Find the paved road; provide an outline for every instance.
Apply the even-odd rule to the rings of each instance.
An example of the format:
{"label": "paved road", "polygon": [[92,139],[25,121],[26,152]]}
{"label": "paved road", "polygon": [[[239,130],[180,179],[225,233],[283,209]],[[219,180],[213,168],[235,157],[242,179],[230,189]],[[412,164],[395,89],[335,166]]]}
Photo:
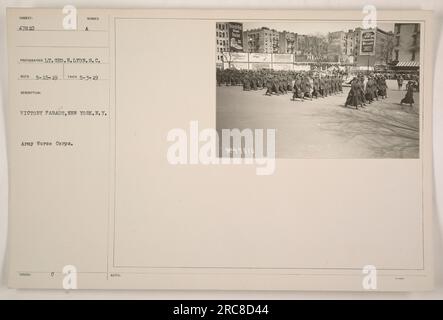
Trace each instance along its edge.
{"label": "paved road", "polygon": [[[392,88],[388,89],[388,99],[378,101],[358,110],[349,107],[345,109],[344,104],[349,88],[344,88],[344,93],[324,98],[300,102],[290,100],[291,94],[276,96],[264,96],[265,90],[251,91],[244,92],[241,87],[217,87],[217,130],[238,128],[263,129],[272,128],[276,129],[276,156],[280,158],[417,158],[419,154],[419,116],[417,107],[400,106],[399,102],[406,92]],[[418,105],[418,93],[415,93],[415,100]]]}

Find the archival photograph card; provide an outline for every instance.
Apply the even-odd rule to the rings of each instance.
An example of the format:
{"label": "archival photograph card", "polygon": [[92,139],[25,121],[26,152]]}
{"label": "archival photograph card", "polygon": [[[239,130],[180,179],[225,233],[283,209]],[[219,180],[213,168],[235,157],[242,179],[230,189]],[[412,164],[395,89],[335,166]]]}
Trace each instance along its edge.
{"label": "archival photograph card", "polygon": [[425,11],[378,11],[373,16],[357,11],[204,10],[85,9],[69,6],[55,9],[10,8],[7,13],[8,41],[9,103],[7,111],[9,178],[9,286],[15,288],[99,289],[319,290],[386,291],[413,291],[433,288],[432,234],[432,14]]}

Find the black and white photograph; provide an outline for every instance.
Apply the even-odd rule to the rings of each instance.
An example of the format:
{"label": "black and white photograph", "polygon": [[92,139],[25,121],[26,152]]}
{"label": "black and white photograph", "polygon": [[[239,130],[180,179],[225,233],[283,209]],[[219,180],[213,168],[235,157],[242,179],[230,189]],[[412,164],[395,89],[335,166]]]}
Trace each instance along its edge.
{"label": "black and white photograph", "polygon": [[356,159],[389,158],[397,159],[420,158],[420,23],[375,21],[373,26],[364,26],[361,21],[290,21],[280,22],[258,21],[221,21],[216,23],[216,122],[218,134],[224,129],[275,130],[275,158],[343,158]]}
{"label": "black and white photograph", "polygon": [[159,3],[148,0],[109,3],[51,0],[44,5],[0,3],[3,21],[0,25],[0,62],[3,66],[0,111],[0,300],[53,299],[59,300],[130,299],[156,300],[146,311],[150,315],[159,312],[161,319],[279,318],[298,309],[273,302],[302,299],[443,299],[442,216],[438,209],[443,207],[443,109],[439,107],[443,72],[443,2],[423,0],[410,5],[359,1],[267,1]]}

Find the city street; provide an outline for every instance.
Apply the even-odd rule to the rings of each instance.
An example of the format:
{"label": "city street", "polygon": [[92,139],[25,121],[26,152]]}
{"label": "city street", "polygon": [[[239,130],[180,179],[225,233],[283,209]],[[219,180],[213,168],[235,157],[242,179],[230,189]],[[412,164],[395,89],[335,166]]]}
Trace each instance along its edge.
{"label": "city street", "polygon": [[350,87],[344,87],[342,93],[323,98],[301,101],[291,101],[292,93],[278,96],[274,95],[268,96],[264,95],[266,88],[255,91],[243,91],[241,86],[223,86],[217,87],[217,130],[238,128],[263,129],[271,128],[276,129],[276,157],[283,158],[419,158],[419,115],[418,111],[419,93],[415,91],[414,98],[416,105],[412,108],[408,105],[401,106],[400,102],[406,93],[404,86],[402,91],[398,91],[396,81],[388,80],[388,99],[382,99],[357,110],[352,107],[343,107]]}

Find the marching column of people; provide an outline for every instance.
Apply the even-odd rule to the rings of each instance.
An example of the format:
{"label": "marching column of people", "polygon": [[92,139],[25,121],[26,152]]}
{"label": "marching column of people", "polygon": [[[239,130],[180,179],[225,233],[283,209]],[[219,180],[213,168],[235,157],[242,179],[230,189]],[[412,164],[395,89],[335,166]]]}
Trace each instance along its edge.
{"label": "marching column of people", "polygon": [[293,93],[292,97],[293,101],[323,97],[341,92],[343,92],[342,86],[343,74],[339,72],[335,72],[328,74],[316,72],[294,71],[258,70],[247,70],[228,69],[224,70],[217,70],[217,85],[222,85],[231,86],[242,85],[244,91],[256,90],[266,88],[266,96],[285,94],[289,92]]}
{"label": "marching column of people", "polygon": [[360,74],[351,80],[351,88],[346,99],[345,106],[352,106],[358,109],[359,105],[361,107],[367,106],[366,105],[378,100],[387,98],[387,87],[386,78],[382,75],[378,75],[370,74],[366,80],[363,74]]}
{"label": "marching column of people", "polygon": [[[323,98],[343,92],[343,79],[344,73],[339,71],[329,72],[330,73],[312,71],[308,72],[304,71],[280,71],[265,69],[259,70],[217,69],[217,85],[236,86],[241,85],[244,91],[266,89],[265,94],[268,96],[292,93],[292,101],[302,101]],[[375,101],[387,98],[387,84],[385,75],[372,73],[366,76],[362,72],[349,81],[350,89],[345,102],[345,107],[351,106],[356,108],[363,107]],[[413,95],[414,89],[418,90],[418,80],[410,80],[406,86],[407,92],[405,97],[401,100],[400,104],[406,103],[412,105],[414,102]]]}
{"label": "marching column of people", "polygon": [[329,95],[335,94],[343,92],[342,85],[342,75],[338,74],[328,75],[323,75],[316,73],[311,77],[310,75],[301,73],[296,75],[293,85],[293,93],[292,100],[300,100],[316,98],[323,98]]}

